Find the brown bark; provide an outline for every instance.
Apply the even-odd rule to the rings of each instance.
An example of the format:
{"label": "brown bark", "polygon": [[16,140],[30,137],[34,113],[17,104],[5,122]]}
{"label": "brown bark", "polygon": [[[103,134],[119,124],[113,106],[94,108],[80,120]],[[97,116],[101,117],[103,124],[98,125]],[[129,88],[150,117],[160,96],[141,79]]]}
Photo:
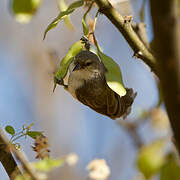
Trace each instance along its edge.
{"label": "brown bark", "polygon": [[178,17],[176,11],[175,0],[150,0],[151,8],[151,12],[153,24],[154,32],[154,49],[155,56],[157,60],[157,68],[159,75],[160,81],[162,88],[165,105],[167,110],[173,131],[176,142],[179,148],[180,146],[180,31],[178,21]]}

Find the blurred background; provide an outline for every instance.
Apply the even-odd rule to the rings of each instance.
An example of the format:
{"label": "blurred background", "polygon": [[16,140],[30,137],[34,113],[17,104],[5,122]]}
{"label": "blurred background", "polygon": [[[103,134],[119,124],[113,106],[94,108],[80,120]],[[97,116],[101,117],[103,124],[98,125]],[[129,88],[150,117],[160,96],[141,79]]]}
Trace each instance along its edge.
{"label": "blurred background", "polygon": [[[93,111],[76,100],[67,92],[62,87],[58,86],[53,94],[53,73],[57,70],[60,60],[64,57],[70,46],[81,38],[83,34],[82,30],[81,21],[85,9],[81,8],[77,9],[70,18],[74,27],[74,31],[67,28],[64,22],[60,22],[56,28],[52,30],[47,34],[47,38],[43,41],[43,34],[47,26],[57,15],[59,11],[57,0],[44,0],[37,12],[28,24],[21,24],[16,21],[10,9],[10,1],[4,0],[0,0],[0,75],[0,124],[3,128],[7,125],[12,125],[16,130],[21,129],[22,125],[27,125],[33,122],[35,130],[43,131],[48,138],[52,157],[60,157],[70,153],[76,153],[79,159],[77,165],[73,167],[65,166],[57,169],[50,174],[50,179],[73,180],[82,180],[88,178],[88,172],[85,167],[94,159],[105,159],[107,164],[110,168],[111,172],[109,179],[114,180],[133,180],[138,179],[139,174],[136,163],[136,159],[139,148],[134,139],[135,137],[130,133],[128,129],[120,125],[122,120],[114,121]],[[133,105],[132,112],[128,117],[126,121],[131,122],[138,118],[142,111],[151,109],[158,103],[158,93],[156,83],[153,74],[150,70],[141,60],[133,58],[133,52],[122,36],[104,15],[100,15],[98,19],[96,30],[96,36],[105,53],[112,57],[120,65],[123,76],[123,79],[126,87],[133,88],[138,94]],[[156,139],[166,135],[167,129],[160,129],[155,128],[150,119],[146,119],[136,130],[143,143],[147,144]],[[22,148],[30,161],[35,161],[35,152],[33,152],[31,146],[33,142],[29,139],[22,139],[18,141],[22,144]],[[131,13],[135,21],[139,22],[139,12],[142,6],[143,1],[139,0],[132,0],[130,5]],[[151,42],[152,36],[148,1],[145,2],[145,20],[147,28],[148,38]],[[8,180],[8,176],[1,165],[0,170],[1,179]],[[121,5],[118,3],[116,7],[119,11]],[[67,5],[71,2],[67,0]]]}

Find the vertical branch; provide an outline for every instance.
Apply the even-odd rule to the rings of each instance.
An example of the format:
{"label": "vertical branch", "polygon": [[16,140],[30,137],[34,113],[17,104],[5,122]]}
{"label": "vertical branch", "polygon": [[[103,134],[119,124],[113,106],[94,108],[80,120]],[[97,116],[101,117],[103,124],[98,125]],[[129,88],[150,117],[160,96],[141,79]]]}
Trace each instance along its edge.
{"label": "vertical branch", "polygon": [[166,107],[174,134],[175,139],[179,148],[180,148],[180,31],[178,23],[178,17],[176,11],[175,0],[150,0],[151,8],[151,12],[153,24],[154,32],[154,44],[153,48],[157,61],[157,69],[158,71],[164,99]]}

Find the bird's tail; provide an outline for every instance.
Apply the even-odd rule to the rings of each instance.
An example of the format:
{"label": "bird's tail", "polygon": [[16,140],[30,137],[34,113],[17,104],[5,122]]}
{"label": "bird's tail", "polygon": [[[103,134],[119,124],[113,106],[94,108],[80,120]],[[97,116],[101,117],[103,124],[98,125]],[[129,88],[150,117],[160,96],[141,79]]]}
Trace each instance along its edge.
{"label": "bird's tail", "polygon": [[137,92],[134,92],[132,88],[126,88],[127,93],[126,94],[125,96],[121,97],[121,100],[125,103],[123,103],[125,106],[125,111],[123,115],[122,116],[123,119],[127,119],[126,118],[130,113],[131,111],[131,107],[133,103],[136,96],[137,96]]}

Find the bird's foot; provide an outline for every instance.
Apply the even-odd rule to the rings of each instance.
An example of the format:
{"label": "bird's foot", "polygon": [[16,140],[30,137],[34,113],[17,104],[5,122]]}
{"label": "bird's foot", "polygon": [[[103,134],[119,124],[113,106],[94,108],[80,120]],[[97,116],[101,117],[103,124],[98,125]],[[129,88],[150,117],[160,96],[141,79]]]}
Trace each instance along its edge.
{"label": "bird's foot", "polygon": [[64,86],[65,89],[69,88],[68,87],[68,86],[64,84],[64,80],[62,78],[58,79],[59,78],[54,77],[54,83],[59,85]]}

